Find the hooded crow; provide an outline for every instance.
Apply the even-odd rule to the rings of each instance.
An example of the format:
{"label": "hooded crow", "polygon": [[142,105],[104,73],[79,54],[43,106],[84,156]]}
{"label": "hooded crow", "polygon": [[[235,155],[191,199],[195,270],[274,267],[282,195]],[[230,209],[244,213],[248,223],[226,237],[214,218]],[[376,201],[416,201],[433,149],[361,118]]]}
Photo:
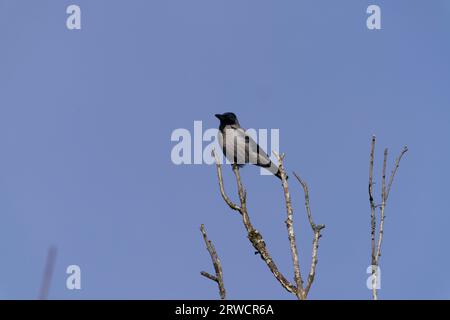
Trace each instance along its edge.
{"label": "hooded crow", "polygon": [[241,126],[235,114],[228,111],[227,113],[215,115],[220,121],[218,136],[218,141],[226,158],[231,162],[241,167],[245,164],[250,163],[265,168],[280,179],[281,177],[278,167],[272,162],[266,153],[245,131]]}

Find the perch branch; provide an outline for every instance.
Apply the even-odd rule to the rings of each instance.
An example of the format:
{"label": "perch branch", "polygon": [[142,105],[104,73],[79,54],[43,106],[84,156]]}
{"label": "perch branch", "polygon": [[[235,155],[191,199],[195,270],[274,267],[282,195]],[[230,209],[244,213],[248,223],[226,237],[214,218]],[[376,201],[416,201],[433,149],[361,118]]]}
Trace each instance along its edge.
{"label": "perch branch", "polygon": [[230,200],[225,191],[221,167],[222,166],[214,150],[212,152],[213,157],[215,158],[217,174],[218,176],[219,184],[221,195],[224,200],[230,208],[242,214],[241,209],[241,208]]}
{"label": "perch branch", "polygon": [[284,289],[291,293],[296,294],[297,292],[297,287],[288,281],[284,275],[279,271],[266,246],[265,242],[261,233],[253,227],[246,206],[246,193],[241,180],[238,166],[233,165],[233,171],[236,178],[237,185],[240,202],[240,206],[234,204],[225,193],[221,166],[217,157],[213,149],[213,155],[216,161],[217,174],[222,197],[227,204],[234,210],[239,212],[241,214],[244,226],[247,232],[247,236],[252,245],[274,276]]}

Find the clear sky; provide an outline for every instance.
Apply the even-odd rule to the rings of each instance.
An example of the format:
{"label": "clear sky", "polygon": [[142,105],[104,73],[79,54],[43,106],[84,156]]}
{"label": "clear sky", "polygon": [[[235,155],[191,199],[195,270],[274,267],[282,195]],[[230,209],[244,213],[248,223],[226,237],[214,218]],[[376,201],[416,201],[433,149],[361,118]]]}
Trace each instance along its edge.
{"label": "clear sky", "polygon": [[[383,299],[450,298],[449,253],[450,107],[450,6],[447,0],[391,1],[330,0],[326,1],[211,0],[55,1],[0,0],[0,298],[37,298],[49,245],[57,245],[58,253],[49,299],[217,299],[217,286],[198,272],[213,270],[198,227],[204,223],[222,261],[229,299],[289,299],[294,298],[280,287],[248,242],[240,218],[225,205],[220,196],[213,165],[174,165],[169,156],[175,143],[170,140],[172,131],[181,127],[193,131],[194,120],[201,120],[205,129],[219,126],[214,114],[233,110],[245,128],[280,128],[280,149],[286,153],[286,168],[300,173],[309,183],[312,209],[316,222],[326,224],[321,241],[316,279],[309,297],[315,299],[369,299],[366,269],[370,263],[370,214],[367,191],[370,138],[373,133],[378,137],[376,167],[378,192],[383,147],[390,147],[389,169],[404,144],[410,148],[402,163],[389,198],[381,263],[382,281],[379,296]],[[275,177],[261,176],[256,168],[248,165],[240,172],[248,191],[248,207],[255,227],[261,231],[280,269],[292,280],[292,266],[285,225],[285,212],[281,185]],[[301,189],[290,178],[302,269],[304,274],[309,267],[312,235],[306,220]],[[70,31],[66,28],[66,6],[77,3],[82,9],[82,29]],[[382,30],[372,31],[366,28],[366,9],[371,3],[381,6]],[[81,291],[66,289],[66,267],[73,264],[81,266]],[[236,199],[230,166],[223,168],[230,196]]]}

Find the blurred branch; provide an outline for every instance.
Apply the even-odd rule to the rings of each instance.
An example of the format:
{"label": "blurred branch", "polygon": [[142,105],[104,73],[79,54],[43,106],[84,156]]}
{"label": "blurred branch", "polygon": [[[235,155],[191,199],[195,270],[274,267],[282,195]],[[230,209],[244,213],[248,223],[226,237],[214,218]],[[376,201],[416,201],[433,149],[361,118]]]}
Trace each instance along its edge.
{"label": "blurred branch", "polygon": [[201,272],[201,275],[211,280],[216,282],[218,284],[220,296],[222,300],[226,300],[226,292],[223,280],[223,276],[221,264],[219,257],[212,242],[208,239],[206,231],[203,223],[200,228],[207,250],[210,254],[215,271],[215,276],[208,273],[204,271]]}
{"label": "blurred branch", "polygon": [[45,268],[44,272],[43,279],[40,291],[38,298],[40,300],[46,300],[48,297],[50,287],[54,269],[57,254],[57,250],[55,246],[51,246],[48,251]]}
{"label": "blurred branch", "polygon": [[[379,262],[381,255],[381,249],[384,232],[385,212],[386,205],[394,179],[399,167],[401,159],[408,150],[407,146],[404,147],[396,159],[394,168],[391,173],[388,182],[386,186],[386,177],[388,153],[388,149],[384,149],[384,154],[382,172],[381,201],[381,204],[376,205],[374,201],[373,186],[374,153],[375,151],[376,137],[372,135],[369,170],[369,199],[371,211],[371,255],[372,277],[372,293],[374,301],[378,299],[377,288],[377,282]],[[376,209],[380,208],[380,225],[378,231],[378,241],[376,241]]]}

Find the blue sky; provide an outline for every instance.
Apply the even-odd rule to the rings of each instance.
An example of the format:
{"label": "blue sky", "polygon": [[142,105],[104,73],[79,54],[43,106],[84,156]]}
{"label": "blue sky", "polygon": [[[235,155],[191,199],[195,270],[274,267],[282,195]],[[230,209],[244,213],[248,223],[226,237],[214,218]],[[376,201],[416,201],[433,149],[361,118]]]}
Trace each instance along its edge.
{"label": "blue sky", "polygon": [[[447,249],[450,219],[448,202],[450,115],[450,23],[450,6],[446,0],[422,1],[319,1],[217,0],[49,1],[0,0],[0,289],[0,299],[36,299],[40,287],[48,246],[57,245],[58,253],[49,299],[215,299],[219,296],[215,284],[199,275],[200,270],[213,271],[198,228],[203,222],[221,257],[228,296],[232,299],[292,299],[278,284],[262,261],[254,255],[240,219],[221,200],[213,165],[174,165],[170,159],[172,131],[178,128],[193,130],[194,120],[202,121],[205,129],[219,126],[213,114],[233,110],[245,128],[280,128],[280,145],[288,171],[297,171],[309,182],[312,208],[316,222],[326,224],[321,241],[316,279],[309,295],[313,299],[369,299],[371,293],[365,286],[370,258],[370,213],[367,193],[368,161],[371,134],[378,135],[376,173],[379,178],[383,147],[390,147],[390,166],[404,144],[410,149],[402,163],[388,202],[381,268],[383,285],[378,295],[383,299],[450,299],[450,281],[446,273],[450,257]],[[284,222],[285,216],[282,190],[276,178],[259,175],[259,170],[248,165],[240,172],[248,191],[248,207],[255,227],[261,231],[280,269],[292,280],[292,266]],[[301,189],[290,179],[302,269],[305,274],[309,266],[312,235],[306,220]],[[82,30],[70,31],[66,29],[66,6],[75,3],[82,9]],[[382,9],[382,30],[371,31],[366,28],[366,7],[377,3]],[[66,267],[72,264],[81,266],[82,290],[66,290]],[[230,196],[236,196],[230,167],[223,168]]]}

